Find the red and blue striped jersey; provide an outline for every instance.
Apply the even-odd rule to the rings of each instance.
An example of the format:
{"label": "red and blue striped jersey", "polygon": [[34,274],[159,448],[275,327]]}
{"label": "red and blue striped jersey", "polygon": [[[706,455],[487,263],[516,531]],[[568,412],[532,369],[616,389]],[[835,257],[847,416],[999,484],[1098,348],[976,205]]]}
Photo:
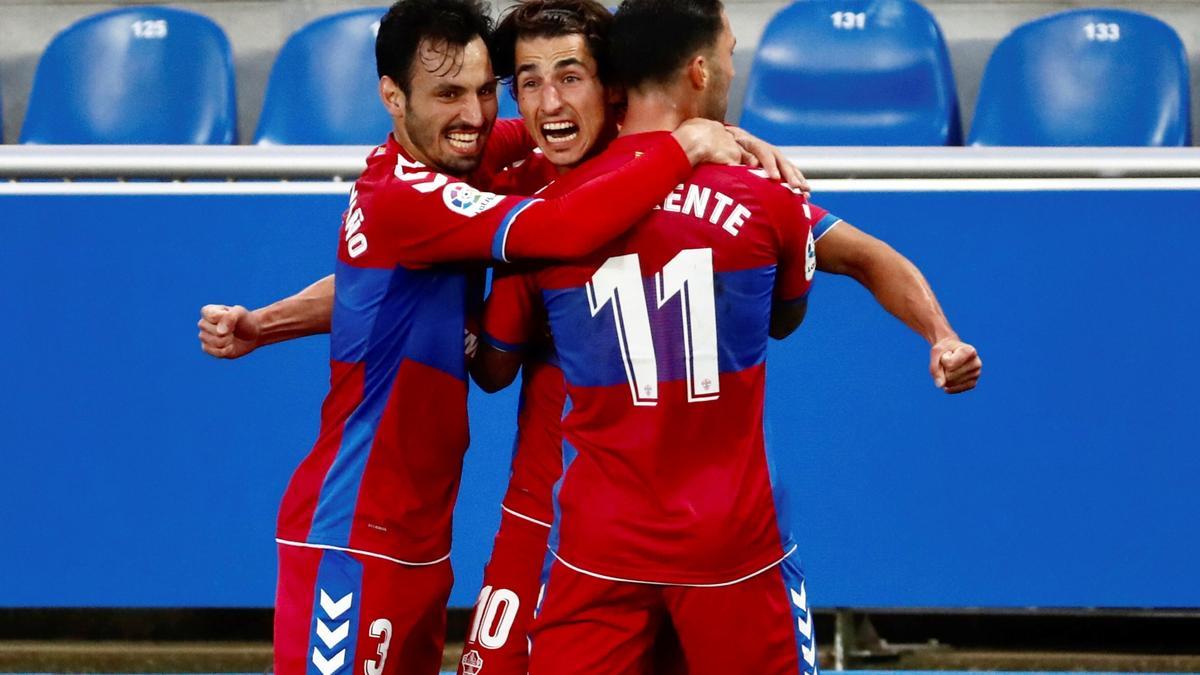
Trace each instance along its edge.
{"label": "red and blue striped jersey", "polygon": [[[606,203],[609,190],[622,190],[648,207],[691,169],[675,141],[661,144],[642,166],[594,181],[569,194],[543,200],[483,192],[416,161],[391,137],[368,157],[366,169],[354,186],[340,232],[331,336],[331,387],[322,409],[321,428],[315,446],[295,472],[283,498],[277,529],[279,541],[363,552],[414,565],[442,561],[449,552],[452,513],[468,438],[464,341],[469,339],[467,320],[481,301],[483,270],[478,261],[540,255],[562,256],[562,237],[554,237],[564,214]],[[612,236],[628,225],[626,216],[616,213],[604,217],[592,234]]]}
{"label": "red and blue striped jersey", "polygon": [[[547,335],[546,340],[525,349],[527,355],[523,365],[516,434],[513,446],[510,480],[502,503],[503,508],[524,518],[549,526],[553,519],[552,488],[562,474],[561,456],[562,452],[561,418],[565,397],[565,383]],[[560,176],[559,172],[540,150],[534,150],[529,156],[500,172],[493,183],[496,190],[527,194],[537,194]],[[494,287],[502,287],[509,283],[507,279],[527,267],[520,264],[496,267]],[[503,304],[515,298],[512,294],[501,292],[492,296],[501,304],[492,306],[495,311],[510,312],[511,308]],[[545,316],[540,306],[531,310],[537,314],[536,325],[545,326]]]}
{"label": "red and blue striped jersey", "polygon": [[[755,572],[783,558],[795,548],[767,455],[763,430],[766,345],[772,304],[805,299],[815,268],[814,226],[827,226],[833,218],[794,192],[744,167],[702,167],[622,237],[583,261],[549,266],[495,285],[484,327],[491,340],[516,346],[529,337],[539,297],[547,312],[567,390],[562,449],[565,472],[555,489],[555,528],[550,542],[562,562],[596,575],[627,580],[688,584],[726,583]],[[556,182],[541,194],[548,198],[633,158],[658,134],[640,134],[620,138],[595,160]],[[576,219],[595,217],[582,211]]]}

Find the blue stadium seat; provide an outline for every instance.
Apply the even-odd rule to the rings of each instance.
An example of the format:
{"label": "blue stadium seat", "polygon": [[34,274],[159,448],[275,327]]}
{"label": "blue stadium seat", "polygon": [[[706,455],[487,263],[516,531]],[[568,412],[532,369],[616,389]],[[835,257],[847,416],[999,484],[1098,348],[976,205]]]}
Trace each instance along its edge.
{"label": "blue stadium seat", "polygon": [[799,0],[780,11],[767,26],[752,64],[740,126],[779,145],[960,145],[961,129],[954,79],[942,34],[931,14],[913,0]]}
{"label": "blue stadium seat", "polygon": [[379,99],[374,46],[380,20],[386,11],[387,7],[373,7],[344,12],[321,18],[303,27],[291,36],[281,50],[271,72],[254,142],[258,144],[371,145],[382,143],[392,126],[392,121]]}
{"label": "blue stadium seat", "polygon": [[1166,24],[1142,13],[1112,9],[1077,9],[1051,15],[1020,26],[1000,42],[990,58],[984,74],[969,139],[970,145],[1035,146],[1181,146],[1190,144],[1189,77],[1185,50],[1177,34]]}
{"label": "blue stadium seat", "polygon": [[236,142],[236,103],[232,58],[228,41],[222,30],[210,19],[192,12],[152,6],[121,8],[91,16],[62,31],[52,41],[39,62],[20,139],[24,143],[57,144],[93,143],[114,144],[227,144]]}

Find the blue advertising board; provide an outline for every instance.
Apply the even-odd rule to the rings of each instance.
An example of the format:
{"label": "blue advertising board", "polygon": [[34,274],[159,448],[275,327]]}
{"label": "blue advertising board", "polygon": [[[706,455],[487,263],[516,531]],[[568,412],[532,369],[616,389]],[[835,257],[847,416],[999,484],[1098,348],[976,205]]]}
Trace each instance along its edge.
{"label": "blue advertising board", "polygon": [[[929,278],[955,328],[983,354],[984,376],[978,390],[951,398],[932,386],[925,342],[879,308],[867,292],[850,279],[818,274],[805,326],[769,351],[768,423],[790,498],[798,510],[797,536],[817,607],[1199,607],[1200,461],[1194,421],[1200,408],[1200,327],[1195,270],[1200,269],[1200,190],[1104,190],[899,191],[852,189],[818,195],[817,202],[908,255]],[[266,607],[272,604],[275,567],[274,518],[288,476],[312,444],[328,379],[328,340],[321,336],[273,346],[236,362],[216,361],[199,351],[195,323],[205,302],[263,305],[330,272],[346,187],[300,188],[293,194],[138,188],[0,194],[0,307],[4,385],[0,402],[0,574],[2,607]],[[510,390],[497,395],[471,394],[472,437],[456,514],[452,606],[473,604],[498,517],[510,457],[516,395]]]}

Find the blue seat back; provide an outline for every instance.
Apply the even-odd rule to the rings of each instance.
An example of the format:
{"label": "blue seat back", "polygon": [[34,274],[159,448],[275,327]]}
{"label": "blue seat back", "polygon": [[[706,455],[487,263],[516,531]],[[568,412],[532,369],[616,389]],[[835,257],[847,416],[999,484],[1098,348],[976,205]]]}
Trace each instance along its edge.
{"label": "blue seat back", "polygon": [[1048,146],[1181,146],[1190,144],[1189,79],[1185,50],[1177,34],[1165,23],[1141,13],[1111,9],[1078,9],[1051,15],[1020,26],[997,45],[984,72],[969,141],[973,145]]}
{"label": "blue seat back", "polygon": [[516,101],[513,97],[508,87],[502,85],[498,90],[497,94],[498,102],[498,118],[502,119],[517,118],[521,117]]}
{"label": "blue seat back", "polygon": [[380,21],[387,7],[372,7],[339,13],[318,19],[295,32],[283,46],[272,68],[254,141],[259,144],[372,145],[383,142],[392,127],[392,121],[379,99],[379,86],[374,47]]}
{"label": "blue seat back", "polygon": [[20,139],[24,143],[63,144],[227,144],[236,142],[236,100],[231,51],[225,33],[211,20],[193,12],[145,5],[96,14],[67,28],[53,39],[39,62]]}
{"label": "blue seat back", "polygon": [[752,65],[740,125],[751,132],[779,145],[944,145],[961,143],[961,128],[954,79],[942,34],[931,14],[913,0],[799,0],[781,10],[766,27]]}

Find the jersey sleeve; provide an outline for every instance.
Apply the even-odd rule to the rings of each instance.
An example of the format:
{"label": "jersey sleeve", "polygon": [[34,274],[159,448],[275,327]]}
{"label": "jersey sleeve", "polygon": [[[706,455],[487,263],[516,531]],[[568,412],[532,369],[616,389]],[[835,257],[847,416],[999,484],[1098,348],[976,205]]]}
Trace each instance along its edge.
{"label": "jersey sleeve", "polygon": [[544,321],[542,306],[534,272],[509,268],[497,271],[493,279],[492,290],[485,304],[483,319],[483,340],[493,347],[503,351],[525,351],[535,340]]}
{"label": "jersey sleeve", "polygon": [[809,205],[813,220],[813,235],[814,241],[818,241],[829,231],[842,221],[841,219],[816,204],[809,202]]}
{"label": "jersey sleeve", "polygon": [[346,225],[347,241],[361,226],[372,246],[375,235],[385,241],[369,259],[375,266],[399,263],[412,267],[425,267],[439,263],[491,259],[506,262],[518,259],[568,259],[582,257],[626,231],[692,172],[685,152],[669,134],[665,134],[636,157],[618,169],[595,178],[553,198],[529,198],[484,192],[419,165],[396,168],[397,182],[384,194],[382,208],[368,218],[382,221]]}
{"label": "jersey sleeve", "polygon": [[776,302],[790,303],[799,301],[807,297],[816,269],[815,238],[815,225],[829,214],[823,209],[809,203],[803,195],[782,186],[772,186],[769,212],[777,232],[779,245],[774,296]]}
{"label": "jersey sleeve", "polygon": [[[504,262],[520,259],[573,259],[587,255],[624,233],[657,205],[679,184],[692,174],[692,166],[683,149],[671,134],[665,132],[645,144],[617,169],[596,176],[555,199],[533,200],[535,204],[506,221],[496,235],[492,256]],[[561,227],[564,222],[572,223],[570,227]]]}

